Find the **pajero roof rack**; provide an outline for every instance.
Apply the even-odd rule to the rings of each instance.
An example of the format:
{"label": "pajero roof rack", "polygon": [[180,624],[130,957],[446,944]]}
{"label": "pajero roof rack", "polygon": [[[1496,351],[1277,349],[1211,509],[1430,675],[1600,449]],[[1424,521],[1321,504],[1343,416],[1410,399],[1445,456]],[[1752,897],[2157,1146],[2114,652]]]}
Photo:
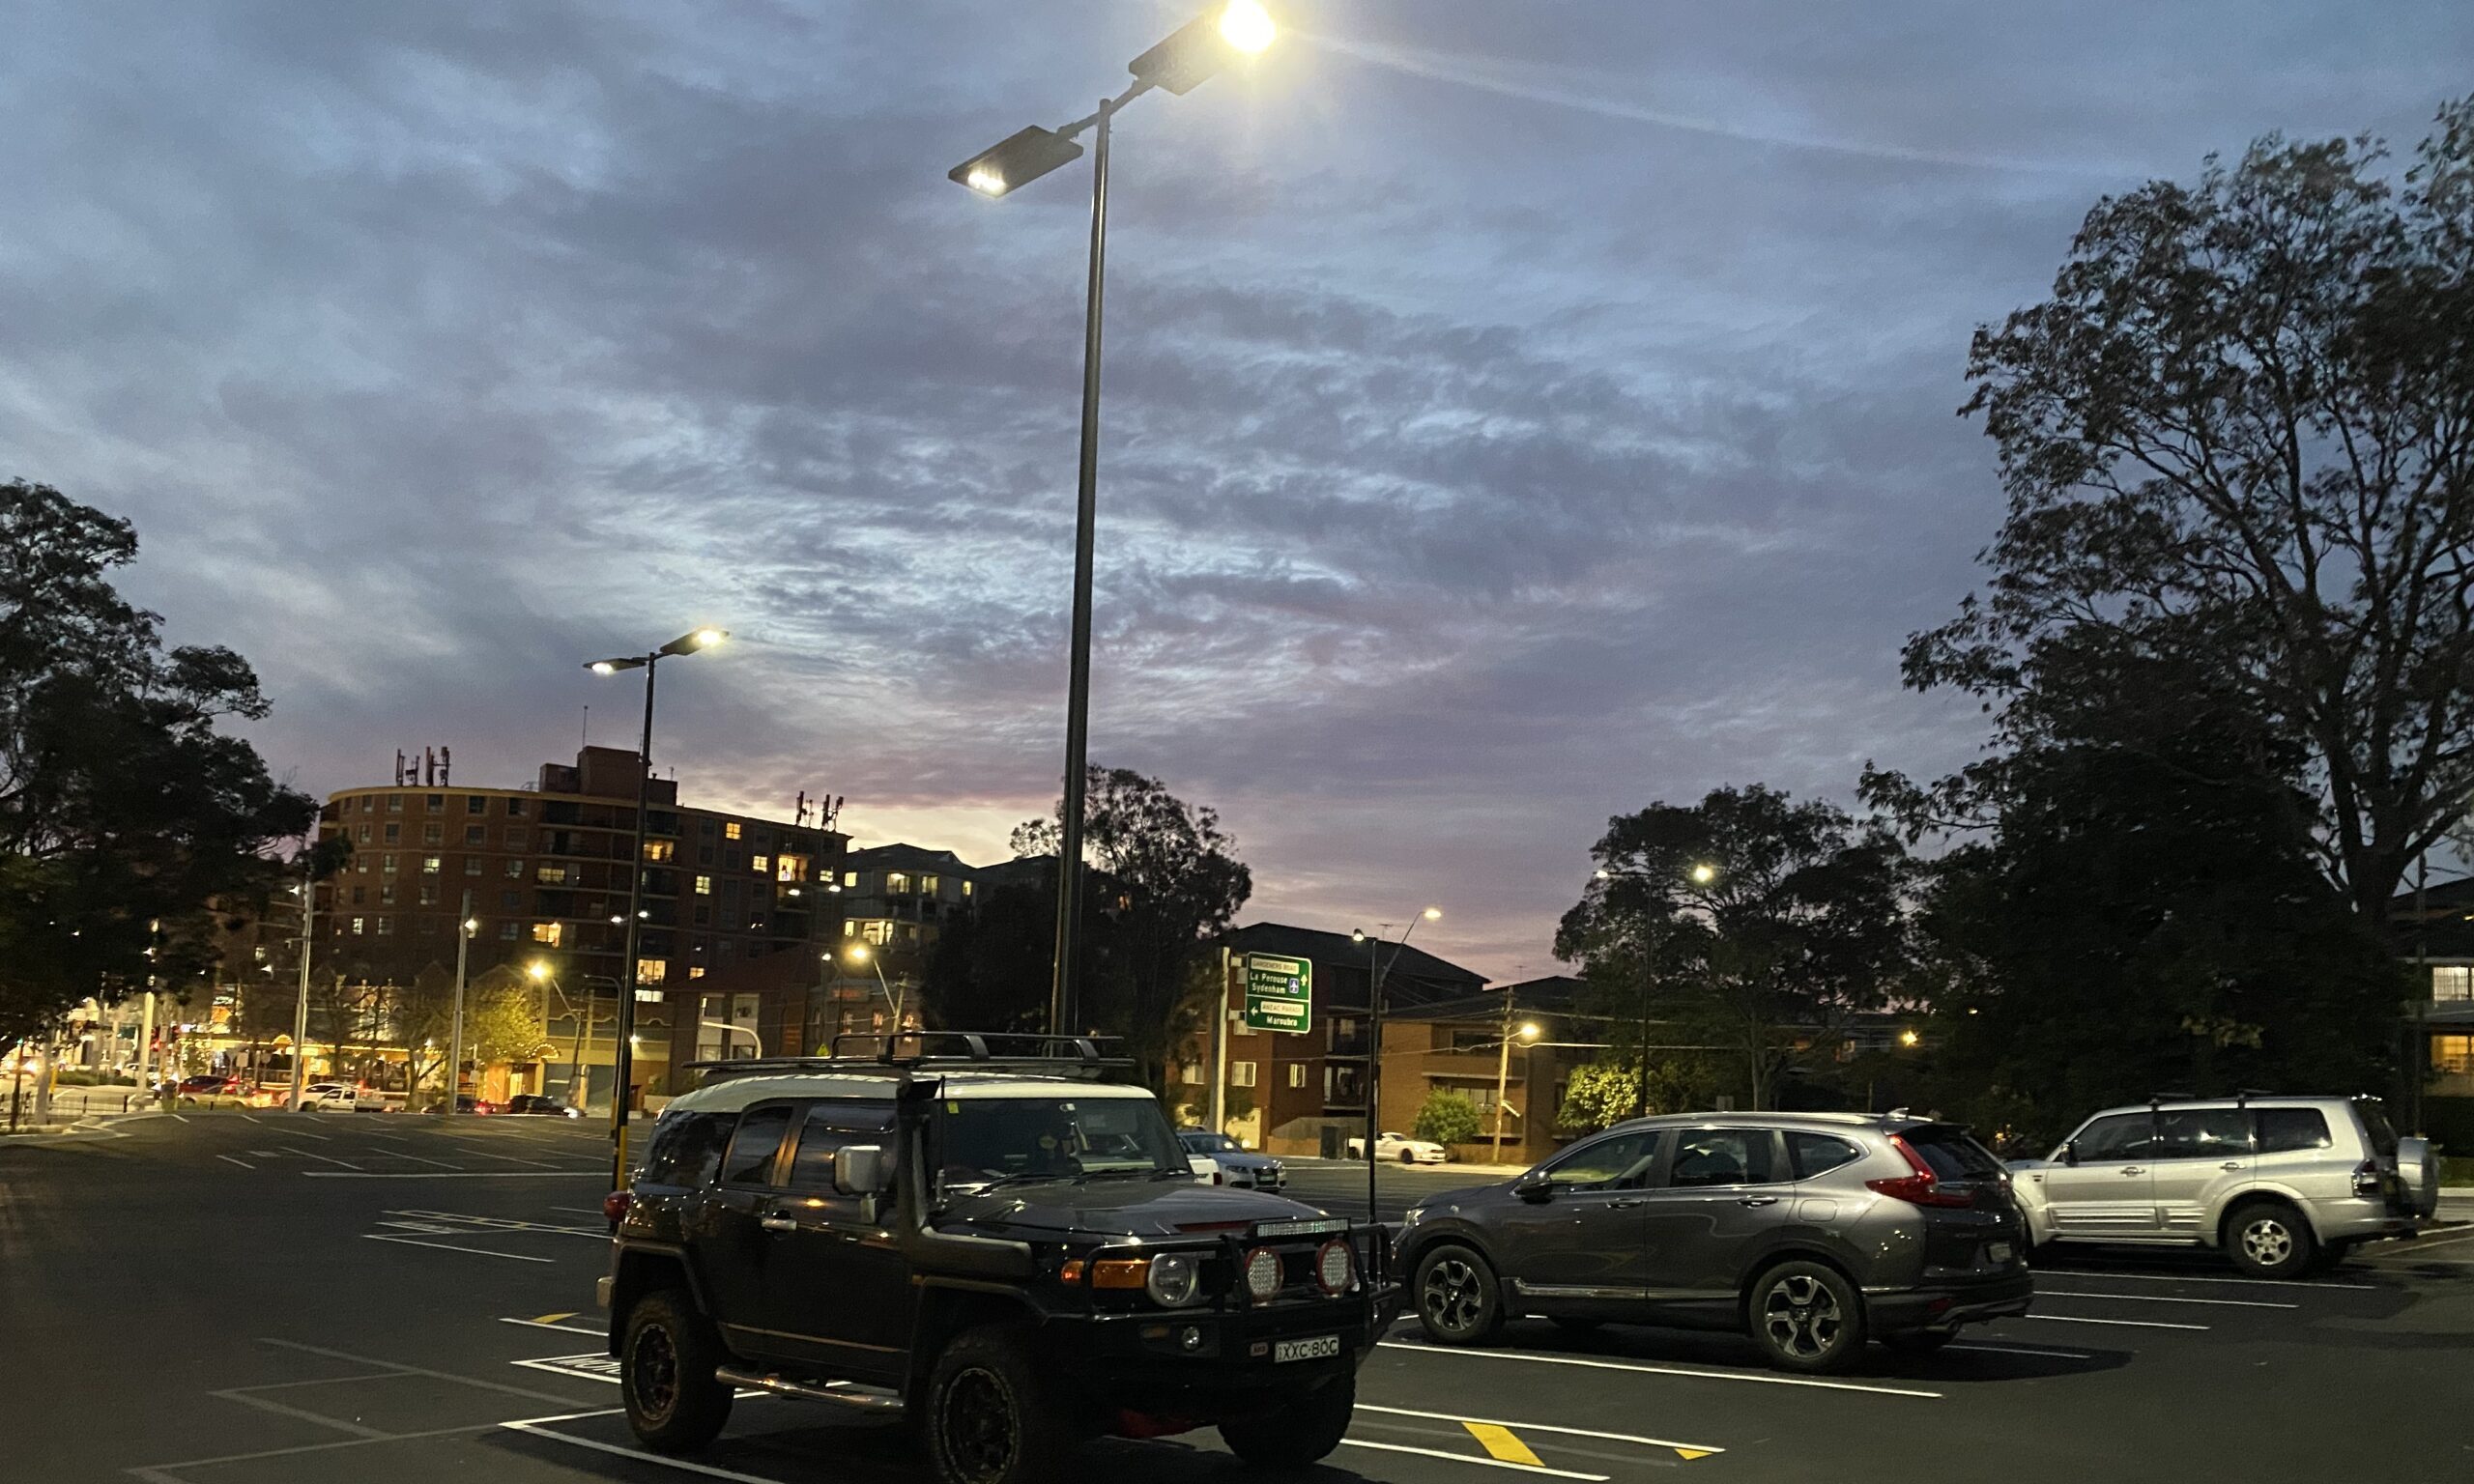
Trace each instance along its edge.
{"label": "pajero roof rack", "polygon": [[704,1070],[708,1078],[804,1071],[836,1072],[971,1070],[1039,1075],[1094,1077],[1135,1067],[1133,1059],[1104,1055],[1104,1049],[1119,1038],[1012,1032],[909,1031],[898,1033],[846,1033],[833,1037],[830,1055],[740,1058],[684,1064],[680,1070]]}

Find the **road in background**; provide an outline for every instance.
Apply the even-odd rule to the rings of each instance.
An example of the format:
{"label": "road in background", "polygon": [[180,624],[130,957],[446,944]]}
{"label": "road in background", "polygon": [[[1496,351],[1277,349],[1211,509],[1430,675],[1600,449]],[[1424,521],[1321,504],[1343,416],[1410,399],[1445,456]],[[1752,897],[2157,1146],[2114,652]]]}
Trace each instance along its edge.
{"label": "road in background", "polygon": [[[926,1484],[909,1436],[881,1413],[762,1398],[743,1399],[723,1441],[688,1468],[635,1451],[620,1419],[590,1293],[605,1261],[603,1131],[560,1121],[200,1113],[130,1119],[70,1140],[0,1143],[0,1328],[10,1382],[0,1392],[0,1476],[41,1484],[97,1479],[163,1484],[390,1484],[475,1477],[501,1484],[732,1479],[762,1484]],[[2090,1259],[2040,1272],[2036,1314],[1978,1330],[1929,1359],[1875,1354],[1858,1375],[1813,1382],[1765,1370],[1743,1339],[1615,1326],[1581,1335],[1524,1322],[1483,1351],[1432,1350],[1405,1324],[1366,1366],[1351,1438],[1318,1478],[1497,1483],[1508,1473],[1598,1481],[1663,1478],[1679,1468],[1719,1479],[1917,1484],[1996,1468],[2009,1484],[2114,1479],[2461,1479],[2474,1458],[2461,1400],[2474,1392],[2474,1231],[2370,1255],[2318,1282],[2247,1284],[2211,1260]],[[1150,1442],[1098,1442],[1077,1457],[1076,1481],[1232,1484],[1251,1475],[1203,1432]],[[1293,1165],[1296,1192],[1338,1211],[1363,1194],[1364,1165]],[[1383,1170],[1386,1215],[1417,1196],[1471,1183],[1470,1169]]]}

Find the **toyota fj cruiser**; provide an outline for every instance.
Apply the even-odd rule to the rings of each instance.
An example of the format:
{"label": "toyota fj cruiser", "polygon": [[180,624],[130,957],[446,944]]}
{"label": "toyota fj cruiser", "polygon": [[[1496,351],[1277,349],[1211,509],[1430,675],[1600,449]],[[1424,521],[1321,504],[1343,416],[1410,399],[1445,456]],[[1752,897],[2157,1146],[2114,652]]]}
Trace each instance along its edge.
{"label": "toyota fj cruiser", "polygon": [[1282,1467],[1309,1464],[1336,1448],[1352,1416],[1356,1371],[1397,1309],[1383,1233],[1266,1193],[1200,1184],[1151,1094],[1105,1080],[1113,1064],[1087,1039],[917,1032],[861,1039],[865,1055],[736,1061],[708,1068],[705,1084],[667,1106],[618,1211],[611,1272],[599,1285],[629,1423],[644,1444],[666,1452],[695,1450],[722,1431],[737,1387],[838,1401],[863,1394],[901,1404],[947,1484],[1020,1484],[1046,1475],[1074,1442],[1102,1433],[1144,1439],[1212,1425],[1241,1459]]}

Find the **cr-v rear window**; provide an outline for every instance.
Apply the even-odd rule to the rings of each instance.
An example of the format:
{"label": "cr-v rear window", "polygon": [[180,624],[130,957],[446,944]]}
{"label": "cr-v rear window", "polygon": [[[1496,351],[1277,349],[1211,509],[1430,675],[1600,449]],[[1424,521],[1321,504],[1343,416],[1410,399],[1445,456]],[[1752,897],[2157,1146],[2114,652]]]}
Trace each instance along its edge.
{"label": "cr-v rear window", "polygon": [[1957,1183],[2000,1178],[2005,1168],[1999,1159],[1956,1126],[1935,1125],[1901,1130],[1899,1135],[1922,1156],[1940,1180]]}

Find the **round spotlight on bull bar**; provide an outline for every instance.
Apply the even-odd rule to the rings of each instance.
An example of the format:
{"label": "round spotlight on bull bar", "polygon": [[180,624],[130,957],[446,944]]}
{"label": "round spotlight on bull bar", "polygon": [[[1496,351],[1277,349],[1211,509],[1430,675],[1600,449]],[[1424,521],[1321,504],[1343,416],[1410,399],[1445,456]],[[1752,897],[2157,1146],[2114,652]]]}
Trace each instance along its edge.
{"label": "round spotlight on bull bar", "polygon": [[1247,1289],[1251,1298],[1259,1302],[1268,1302],[1276,1297],[1281,1285],[1282,1273],[1280,1254],[1271,1248],[1256,1247],[1247,1253],[1244,1263],[1244,1272]]}
{"label": "round spotlight on bull bar", "polygon": [[1356,1265],[1353,1251],[1344,1238],[1335,1238],[1320,1245],[1316,1254],[1315,1274],[1318,1285],[1326,1295],[1336,1297],[1344,1293],[1354,1286]]}

